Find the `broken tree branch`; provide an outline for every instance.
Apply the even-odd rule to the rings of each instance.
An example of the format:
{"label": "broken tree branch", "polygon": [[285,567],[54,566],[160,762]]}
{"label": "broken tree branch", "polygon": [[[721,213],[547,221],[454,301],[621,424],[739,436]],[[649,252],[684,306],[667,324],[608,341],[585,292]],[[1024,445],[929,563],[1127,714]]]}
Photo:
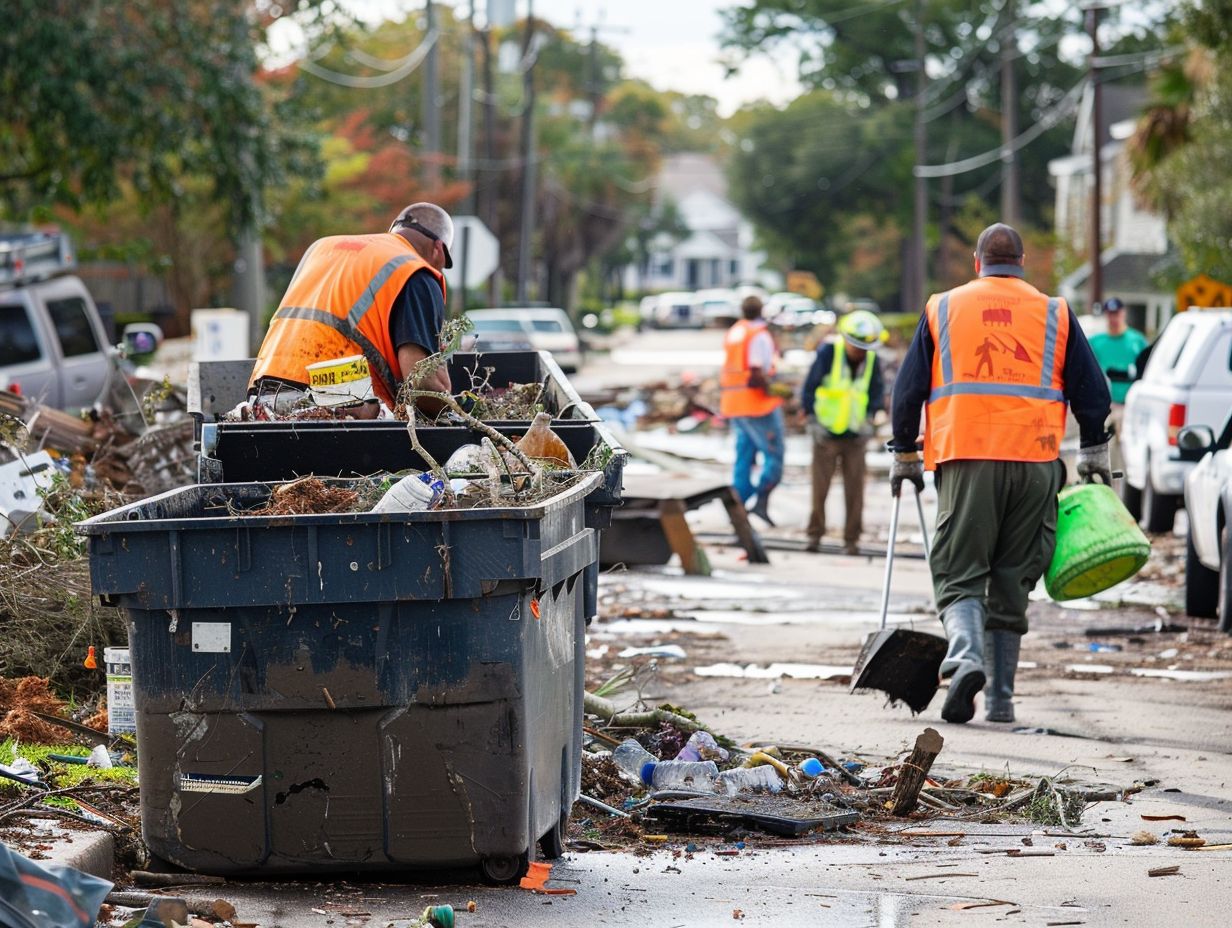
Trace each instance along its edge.
{"label": "broken tree branch", "polygon": [[706,726],[697,721],[661,708],[637,712],[620,712],[611,701],[587,692],[584,699],[584,708],[587,713],[598,716],[606,721],[610,727],[631,727],[635,728],[654,727],[663,722],[669,723],[681,731],[692,732],[700,730],[709,730]]}
{"label": "broken tree branch", "polygon": [[935,759],[942,749],[944,742],[942,737],[935,729],[927,728],[917,738],[910,756],[900,767],[898,778],[890,803],[891,813],[897,816],[905,815],[914,810],[919,801],[920,792],[926,782],[929,771]]}

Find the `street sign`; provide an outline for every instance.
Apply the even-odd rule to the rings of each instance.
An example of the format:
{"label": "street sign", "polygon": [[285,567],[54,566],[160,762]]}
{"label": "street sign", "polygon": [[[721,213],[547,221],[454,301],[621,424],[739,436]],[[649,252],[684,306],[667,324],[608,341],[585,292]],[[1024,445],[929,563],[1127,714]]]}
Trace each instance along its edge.
{"label": "street sign", "polygon": [[449,288],[461,287],[465,275],[465,289],[472,289],[481,285],[494,273],[499,265],[500,249],[498,240],[477,216],[454,216],[454,242],[451,251],[453,267],[443,271]]}

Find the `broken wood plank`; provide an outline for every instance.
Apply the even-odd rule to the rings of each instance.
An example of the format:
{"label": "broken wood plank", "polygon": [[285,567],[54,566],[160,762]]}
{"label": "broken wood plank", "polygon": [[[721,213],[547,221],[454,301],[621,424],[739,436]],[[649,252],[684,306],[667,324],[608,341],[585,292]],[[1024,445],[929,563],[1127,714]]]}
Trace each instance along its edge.
{"label": "broken wood plank", "polygon": [[1148,877],[1161,877],[1175,875],[1179,875],[1180,869],[1179,865],[1168,866],[1148,869]]}
{"label": "broken wood plank", "polygon": [[942,749],[944,741],[941,735],[933,728],[926,728],[917,738],[913,749],[908,759],[899,766],[898,778],[890,804],[891,814],[902,817],[914,810],[919,801],[920,791],[924,786],[933,762]]}

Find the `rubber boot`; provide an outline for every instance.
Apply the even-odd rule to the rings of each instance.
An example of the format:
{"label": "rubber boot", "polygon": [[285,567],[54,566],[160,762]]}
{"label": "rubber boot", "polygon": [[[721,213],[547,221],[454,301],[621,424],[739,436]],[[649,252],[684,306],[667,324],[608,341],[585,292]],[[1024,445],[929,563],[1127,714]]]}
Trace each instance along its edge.
{"label": "rubber boot", "polygon": [[753,507],[749,509],[749,512],[757,516],[766,522],[769,526],[774,527],[775,523],[771,518],[768,512],[768,506],[769,492],[757,493]]}
{"label": "rubber boot", "polygon": [[985,698],[985,717],[989,722],[1010,723],[1015,720],[1013,700],[1015,676],[1020,651],[1021,635],[1007,630],[989,630],[985,638],[985,662],[991,673],[989,688]]}
{"label": "rubber boot", "polygon": [[941,715],[944,720],[953,723],[966,723],[975,715],[975,697],[985,685],[986,677],[984,662],[984,633],[985,609],[982,602],[972,597],[954,602],[943,613],[942,620],[948,642],[947,654],[941,665],[941,676],[951,678]]}

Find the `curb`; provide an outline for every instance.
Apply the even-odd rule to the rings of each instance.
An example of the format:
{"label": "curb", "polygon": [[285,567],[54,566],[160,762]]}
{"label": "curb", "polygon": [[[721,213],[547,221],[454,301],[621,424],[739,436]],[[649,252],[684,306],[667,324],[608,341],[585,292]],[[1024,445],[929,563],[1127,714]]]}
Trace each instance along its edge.
{"label": "curb", "polygon": [[40,865],[58,865],[70,867],[107,880],[112,880],[115,862],[115,841],[111,834],[100,831],[71,831],[58,826],[52,826],[45,838],[40,835],[40,839],[51,845],[46,851],[47,856],[37,861]]}

